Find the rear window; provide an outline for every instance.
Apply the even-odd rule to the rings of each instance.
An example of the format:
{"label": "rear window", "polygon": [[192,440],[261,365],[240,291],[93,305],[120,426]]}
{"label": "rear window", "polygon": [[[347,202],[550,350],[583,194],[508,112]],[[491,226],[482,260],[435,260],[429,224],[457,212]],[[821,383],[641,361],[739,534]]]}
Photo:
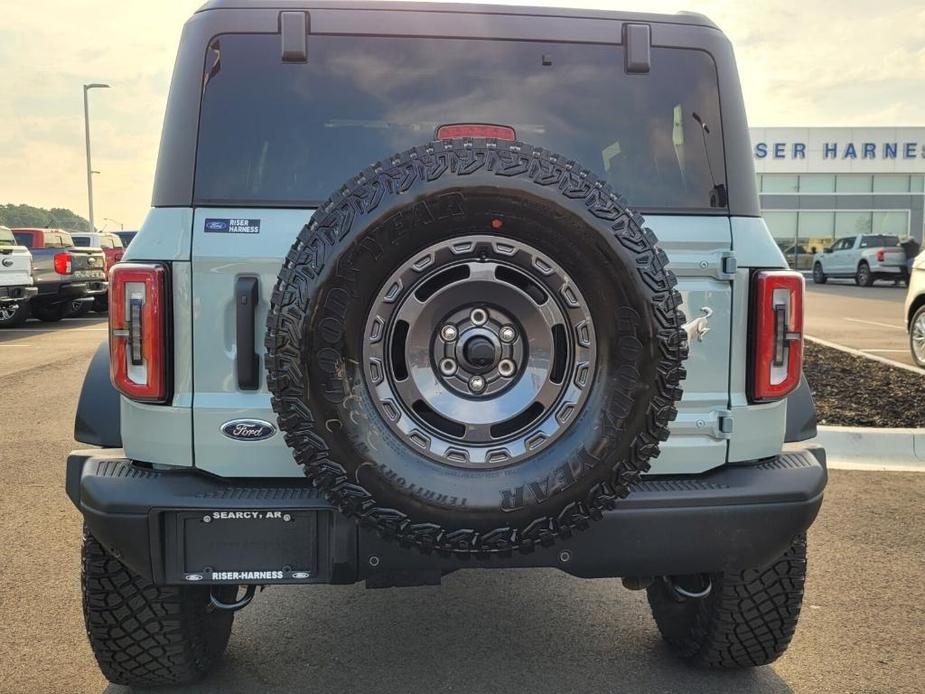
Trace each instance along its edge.
{"label": "rear window", "polygon": [[216,38],[206,55],[205,82],[200,118],[195,187],[196,205],[315,206],[362,168],[393,153],[431,140],[438,125],[450,123],[490,123],[514,127],[519,139],[558,152],[591,168],[638,208],[707,210],[725,207],[725,176],[716,70],[710,55],[697,50],[653,47],[651,71],[645,75],[625,75],[623,46],[504,41],[378,37],[311,36],[307,64],[282,64],[279,35],[232,35]]}
{"label": "rear window", "polygon": [[86,237],[73,237],[75,247],[90,247],[90,239]]}
{"label": "rear window", "polygon": [[899,246],[900,242],[898,236],[886,235],[869,235],[861,238],[860,248],[886,247],[892,247]]}
{"label": "rear window", "polygon": [[69,248],[75,246],[74,241],[70,234],[62,232],[45,232],[44,244],[46,248]]}
{"label": "rear window", "polygon": [[10,247],[18,245],[15,237],[10,229],[4,227],[0,227],[0,247]]}
{"label": "rear window", "polygon": [[28,233],[18,232],[14,232],[14,237],[19,245],[21,245],[31,249],[33,246],[33,238],[32,234]]}

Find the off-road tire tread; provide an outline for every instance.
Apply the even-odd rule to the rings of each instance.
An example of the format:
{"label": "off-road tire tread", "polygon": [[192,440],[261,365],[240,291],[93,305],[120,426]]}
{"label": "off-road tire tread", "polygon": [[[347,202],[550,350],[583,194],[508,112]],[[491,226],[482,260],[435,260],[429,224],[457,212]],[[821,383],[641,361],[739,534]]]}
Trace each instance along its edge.
{"label": "off-road tire tread", "polygon": [[[688,347],[676,277],[667,269],[668,259],[642,217],[629,209],[625,200],[591,171],[562,156],[524,143],[461,137],[416,147],[366,168],[323,203],[302,231],[285,259],[272,294],[265,338],[267,382],[281,431],[306,475],[341,512],[405,545],[413,545],[426,552],[461,553],[529,552],[585,528],[615,505],[650,466],[650,460],[658,455],[658,444],[668,438],[668,424],[676,418]],[[416,523],[399,509],[383,507],[331,457],[305,400],[307,382],[302,344],[303,329],[311,306],[314,280],[329,259],[335,259],[336,249],[350,243],[353,221],[374,211],[385,194],[407,192],[417,181],[433,181],[449,173],[462,177],[479,169],[487,169],[503,181],[516,177],[559,192],[564,198],[582,201],[590,214],[607,223],[619,243],[635,258],[635,266],[658,328],[656,336],[661,357],[657,369],[656,393],[649,402],[644,426],[636,435],[626,458],[614,462],[609,482],[596,485],[583,501],[572,503],[555,516],[541,516],[524,527],[500,527],[485,533],[465,528],[445,528],[433,523]]]}
{"label": "off-road tire tread", "polygon": [[[158,586],[131,571],[107,552],[85,528],[82,557],[82,600],[87,635],[102,673],[112,683],[131,686],[155,686],[191,683],[201,678],[215,663],[223,652],[230,635],[233,613],[212,610],[209,606],[209,587]],[[236,587],[222,586],[223,592],[236,591]]]}
{"label": "off-road tire tread", "polygon": [[710,669],[738,669],[769,664],[781,656],[789,645],[796,629],[803,599],[806,570],[806,537],[801,534],[795,538],[785,554],[765,568],[713,574],[711,594],[700,601],[693,618],[685,617],[686,623],[678,624],[677,603],[670,595],[665,583],[659,579],[648,588],[649,603],[658,628],[669,645],[678,656],[694,665]]}

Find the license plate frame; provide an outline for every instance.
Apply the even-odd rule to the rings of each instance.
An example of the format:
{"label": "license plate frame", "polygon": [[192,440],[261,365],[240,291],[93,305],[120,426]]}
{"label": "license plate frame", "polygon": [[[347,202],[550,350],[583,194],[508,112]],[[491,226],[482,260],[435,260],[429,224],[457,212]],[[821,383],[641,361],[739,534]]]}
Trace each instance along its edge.
{"label": "license plate frame", "polygon": [[168,582],[176,584],[264,584],[320,582],[324,580],[324,567],[329,554],[328,541],[329,513],[300,509],[204,509],[165,512],[164,517],[166,546],[165,573]]}

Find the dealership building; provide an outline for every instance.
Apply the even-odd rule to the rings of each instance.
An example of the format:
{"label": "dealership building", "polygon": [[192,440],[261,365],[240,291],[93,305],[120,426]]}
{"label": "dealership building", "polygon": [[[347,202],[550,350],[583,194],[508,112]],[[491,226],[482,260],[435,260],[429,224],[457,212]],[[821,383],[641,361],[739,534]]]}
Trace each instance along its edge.
{"label": "dealership building", "polygon": [[925,224],[925,128],[752,128],[751,134],[762,212],[773,235],[787,255],[809,253],[827,246],[836,238],[864,233],[878,233],[914,237],[921,243]]}

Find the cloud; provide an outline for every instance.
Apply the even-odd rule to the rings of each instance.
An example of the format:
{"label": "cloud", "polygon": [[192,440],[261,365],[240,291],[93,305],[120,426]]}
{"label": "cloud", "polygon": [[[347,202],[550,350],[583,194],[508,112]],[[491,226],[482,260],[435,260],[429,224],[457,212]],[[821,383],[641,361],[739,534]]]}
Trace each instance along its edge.
{"label": "cloud", "polygon": [[[0,130],[0,202],[22,202],[45,206],[64,206],[86,215],[86,194],[81,84],[92,81],[110,82],[114,89],[91,93],[94,167],[102,172],[94,182],[98,222],[108,216],[136,228],[147,211],[169,79],[182,25],[203,0],[162,0],[154,4],[141,0],[45,0],[40,8],[24,0],[5,0],[0,3],[0,74],[4,78],[3,126]],[[750,123],[761,126],[892,125],[925,125],[925,9],[918,0],[806,0],[802,2],[774,0],[701,0],[696,9],[710,16],[729,36],[736,49]],[[614,9],[673,12],[683,8],[681,2],[658,0],[612,3],[605,0],[511,0],[515,4],[545,4]]]}

